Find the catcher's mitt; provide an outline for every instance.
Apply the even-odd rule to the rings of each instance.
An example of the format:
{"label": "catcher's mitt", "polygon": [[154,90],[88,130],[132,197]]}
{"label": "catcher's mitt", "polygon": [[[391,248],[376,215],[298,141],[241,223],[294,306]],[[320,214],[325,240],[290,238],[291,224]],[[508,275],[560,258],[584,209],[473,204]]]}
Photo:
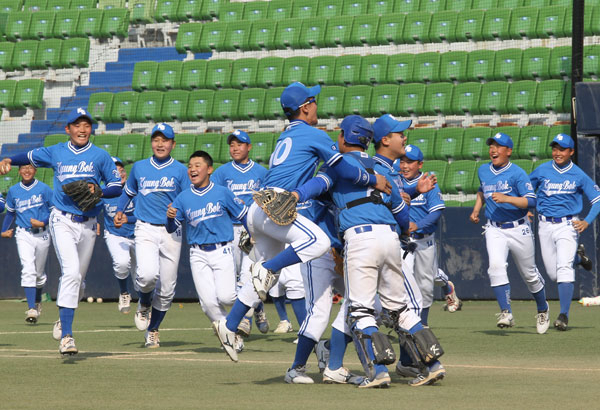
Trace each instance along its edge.
{"label": "catcher's mitt", "polygon": [[335,265],[334,269],[335,273],[343,277],[344,275],[344,265],[343,256],[341,252],[337,249],[333,247],[331,249],[331,254],[332,254]]}
{"label": "catcher's mitt", "polygon": [[94,184],[94,192],[92,193],[87,181],[83,180],[78,180],[69,183],[62,186],[63,191],[72,199],[83,212],[86,212],[94,208],[101,200],[102,190],[97,184]]}
{"label": "catcher's mitt", "polygon": [[242,230],[242,231],[239,238],[238,246],[244,253],[249,254],[253,247],[253,242],[250,236],[246,230]]}
{"label": "catcher's mitt", "polygon": [[291,224],[296,219],[297,215],[296,207],[297,203],[297,199],[291,192],[285,191],[277,192],[271,188],[253,193],[253,198],[257,205],[261,207],[271,220],[277,224],[285,226]]}

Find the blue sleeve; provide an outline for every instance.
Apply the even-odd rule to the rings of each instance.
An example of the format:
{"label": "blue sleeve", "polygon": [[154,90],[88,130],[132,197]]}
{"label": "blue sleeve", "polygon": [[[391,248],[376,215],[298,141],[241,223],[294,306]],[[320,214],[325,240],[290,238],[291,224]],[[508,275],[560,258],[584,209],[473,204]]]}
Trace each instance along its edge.
{"label": "blue sleeve", "polygon": [[181,225],[181,223],[177,220],[174,218],[169,218],[167,217],[166,229],[168,233],[172,233],[176,231]]}
{"label": "blue sleeve", "polygon": [[186,217],[185,216],[185,206],[181,197],[182,196],[181,194],[176,197],[171,206],[172,207],[176,209],[177,209],[177,214],[175,218],[173,218],[179,221],[185,221]]}
{"label": "blue sleeve", "polygon": [[376,184],[376,176],[368,173],[364,170],[348,162],[345,158],[342,158],[336,162],[332,165],[335,169],[340,179],[345,180],[357,185],[366,186],[371,186]]}
{"label": "blue sleeve", "polygon": [[1,212],[6,208],[7,212],[16,212],[16,206],[14,198],[12,191],[12,189],[9,189],[7,195],[5,202],[0,196],[0,212]]}
{"label": "blue sleeve", "polygon": [[[36,168],[43,167],[52,168],[54,164],[52,160],[52,151],[60,145],[54,145],[54,146],[38,148],[28,152],[27,154],[28,161],[24,163],[18,164],[20,165],[33,164]],[[16,164],[18,163],[12,162]]]}
{"label": "blue sleeve", "polygon": [[120,185],[116,186],[110,186],[103,189],[102,190],[104,199],[105,198],[113,198],[121,195],[122,193],[122,189]]}
{"label": "blue sleeve", "polygon": [[312,142],[317,152],[318,157],[328,166],[332,166],[338,162],[343,157],[340,153],[335,144],[324,131],[316,130],[316,133]]}
{"label": "blue sleeve", "polygon": [[23,165],[27,165],[31,164],[30,160],[28,156],[28,153],[21,153],[10,157],[11,161],[11,165],[16,165],[18,166]]}
{"label": "blue sleeve", "polygon": [[10,228],[16,217],[16,213],[14,212],[10,212],[10,211],[5,215],[4,220],[2,226],[1,232],[4,232]]}
{"label": "blue sleeve", "polygon": [[417,188],[416,183],[415,185],[409,186],[405,186],[403,187],[403,191],[407,193],[410,197],[412,199],[413,199],[419,196],[420,194],[417,190]]}
{"label": "blue sleeve", "polygon": [[330,178],[326,174],[318,173],[317,175],[309,180],[304,184],[293,191],[298,192],[299,198],[299,202],[301,203],[314,198],[327,191],[332,185]]}
{"label": "blue sleeve", "polygon": [[210,180],[216,184],[216,185],[220,185],[223,186],[223,170],[224,170],[223,166],[221,166],[213,172],[214,173],[210,175]]}
{"label": "blue sleeve", "polygon": [[128,195],[130,194],[125,190],[123,190],[120,197],[119,198],[117,206],[117,212],[122,212],[126,209],[133,197],[133,196]]}
{"label": "blue sleeve", "polygon": [[399,227],[401,232],[405,232],[408,231],[409,225],[409,213],[407,208],[404,208],[404,210],[400,212],[396,213],[393,214],[396,221]]}
{"label": "blue sleeve", "polygon": [[581,171],[582,176],[581,181],[582,190],[592,205],[592,206],[600,201],[600,189],[588,175]]}
{"label": "blue sleeve", "polygon": [[534,198],[535,200],[536,196],[532,184],[527,174],[522,169],[518,169],[518,171],[514,176],[516,180],[514,183],[517,189],[517,196],[521,197]]}
{"label": "blue sleeve", "polygon": [[530,208],[535,208],[537,203],[537,200],[534,196],[533,198],[528,196],[527,197],[527,207]]}
{"label": "blue sleeve", "polygon": [[225,204],[228,211],[231,217],[236,220],[240,220],[248,213],[248,208],[241,199],[236,197],[232,192],[226,188],[224,189],[225,195]]}
{"label": "blue sleeve", "polygon": [[600,201],[596,201],[592,206],[588,214],[584,220],[589,224],[591,224],[597,217],[600,212]]}
{"label": "blue sleeve", "polygon": [[538,175],[539,175],[538,168],[540,167],[538,167],[529,174],[529,178],[532,185],[533,190],[536,192],[540,182]]}
{"label": "blue sleeve", "polygon": [[392,206],[391,210],[393,215],[401,230],[403,232],[408,230],[410,218],[409,217],[409,209],[406,205],[400,193],[400,188],[397,183],[397,182],[388,178],[392,186],[391,198]]}
{"label": "blue sleeve", "polygon": [[129,197],[133,197],[137,195],[138,191],[137,176],[136,177],[137,171],[136,173],[137,168],[139,165],[139,163],[135,163],[132,168],[129,175],[125,185],[123,188],[123,191],[126,192]]}
{"label": "blue sleeve", "polygon": [[50,209],[53,207],[52,202],[53,193],[52,189],[48,186],[46,186],[45,189],[45,202],[46,206]]}
{"label": "blue sleeve", "polygon": [[425,217],[418,221],[417,222],[418,229],[424,232],[422,233],[428,234],[432,233],[437,225],[436,225],[438,221],[442,214],[442,210],[438,210],[433,212],[428,213]]}

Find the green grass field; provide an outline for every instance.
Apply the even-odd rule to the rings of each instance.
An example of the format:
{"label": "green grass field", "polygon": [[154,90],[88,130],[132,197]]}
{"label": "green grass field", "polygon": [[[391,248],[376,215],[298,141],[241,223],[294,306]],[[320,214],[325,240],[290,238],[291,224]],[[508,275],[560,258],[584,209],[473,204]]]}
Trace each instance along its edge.
{"label": "green grass field", "polygon": [[[552,328],[543,336],[535,332],[535,302],[516,301],[512,303],[517,327],[504,331],[496,328],[494,314],[497,310],[496,302],[466,302],[462,311],[452,314],[443,311],[441,302],[435,302],[430,315],[430,324],[439,338],[446,352],[442,360],[447,370],[447,377],[435,386],[411,387],[394,374],[391,365],[392,387],[384,390],[360,390],[352,386],[322,385],[314,354],[309,361],[309,373],[317,382],[313,385],[286,385],[282,377],[294,358],[296,334],[276,335],[271,332],[263,336],[254,328],[238,364],[232,363],[220,348],[207,319],[197,303],[174,304],[162,325],[160,349],[150,350],[143,348],[143,333],[134,328],[133,315],[118,314],[115,303],[92,304],[82,303],[76,314],[74,332],[80,353],[72,359],[62,359],[58,352],[58,343],[51,338],[52,325],[58,314],[55,303],[44,303],[43,315],[37,325],[29,325],[24,322],[26,304],[15,301],[0,301],[0,408],[7,409],[133,409],[144,408],[167,409],[286,409],[417,409],[465,408],[472,409],[508,408],[581,409],[597,408],[600,377],[600,356],[599,351],[600,309],[592,307],[585,308],[574,303],[571,313],[571,328],[566,332],[559,332]],[[362,371],[351,345],[346,356],[346,365],[355,372]],[[266,309],[273,329],[277,323],[275,308],[269,304]],[[550,305],[552,322],[558,314],[558,304],[554,302]]]}

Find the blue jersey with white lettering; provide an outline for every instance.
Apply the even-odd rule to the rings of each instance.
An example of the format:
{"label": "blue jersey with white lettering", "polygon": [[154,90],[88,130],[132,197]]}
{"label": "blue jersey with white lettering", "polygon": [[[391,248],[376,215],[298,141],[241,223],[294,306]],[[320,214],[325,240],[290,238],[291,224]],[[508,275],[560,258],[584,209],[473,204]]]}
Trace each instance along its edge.
{"label": "blue jersey with white lettering", "polygon": [[278,138],[274,151],[270,158],[269,168],[264,181],[264,187],[278,187],[290,191],[302,185],[313,176],[321,159],[327,166],[331,166],[342,158],[334,143],[325,132],[311,126],[304,121],[294,120]]}
{"label": "blue jersey with white lettering", "polygon": [[161,164],[156,161],[153,156],[136,162],[132,168],[124,189],[129,197],[137,196],[134,214],[141,221],[154,224],[164,224],[168,207],[183,190],[189,187],[190,183],[187,174],[187,167],[171,157],[165,162]]}
{"label": "blue jersey with white lettering", "polygon": [[136,197],[131,200],[123,213],[128,217],[128,222],[124,224],[119,228],[114,227],[114,218],[117,212],[117,208],[119,200],[119,196],[114,198],[103,198],[102,201],[104,213],[104,228],[113,235],[129,238],[133,238],[134,236],[135,223],[131,223],[132,220],[135,220],[134,216]]}
{"label": "blue jersey with white lettering", "polygon": [[6,206],[7,212],[16,212],[16,225],[22,228],[32,228],[30,220],[32,218],[41,221],[48,220],[52,204],[53,191],[48,185],[36,179],[27,187],[21,182],[12,186],[8,191],[6,201]]}
{"label": "blue jersey with white lettering", "polygon": [[338,209],[330,200],[325,200],[320,197],[330,195],[326,194],[319,197],[319,199],[314,199],[304,202],[302,210],[297,211],[319,226],[328,236],[331,242],[331,246],[338,249],[344,248],[338,235],[339,231],[339,227],[337,223]]}
{"label": "blue jersey with white lettering", "polygon": [[[416,198],[411,199],[410,210],[410,221],[419,225],[419,222],[429,214],[433,212],[445,209],[445,204],[442,198],[442,194],[438,185],[436,184],[433,189],[423,194],[419,194]],[[418,182],[423,175],[423,173],[418,173],[420,174],[413,179],[409,180],[403,177],[404,185],[408,187],[416,186]],[[437,221],[435,223],[425,229],[420,228],[414,232],[418,233],[429,234],[435,232],[438,225]]]}
{"label": "blue jersey with white lettering", "polygon": [[561,217],[574,215],[578,215],[582,210],[582,194],[585,194],[592,205],[600,200],[600,189],[587,174],[571,161],[566,167],[561,168],[553,161],[549,161],[539,166],[529,175],[534,189],[537,195],[537,211],[544,216],[555,217]]}
{"label": "blue jersey with white lettering", "polygon": [[4,212],[5,205],[5,201],[1,193],[0,194],[0,214],[3,210]]}
{"label": "blue jersey with white lettering", "polygon": [[[334,169],[324,166],[316,176],[324,179],[328,186],[332,187],[331,195],[336,206],[341,209],[339,216],[339,228],[342,233],[354,226],[369,224],[383,224],[396,225],[396,221],[393,215],[402,212],[409,212],[401,196],[400,189],[395,180],[386,177],[392,186],[391,195],[381,193],[383,200],[389,207],[383,204],[377,204],[369,202],[349,208],[345,205],[349,202],[370,196],[374,189],[371,187],[359,186],[338,177]],[[374,161],[365,152],[354,151],[344,154],[344,158],[350,163],[364,170],[368,167],[363,164],[370,163],[373,167]]]}
{"label": "blue jersey with white lettering", "polygon": [[[216,184],[227,187],[235,196],[243,200],[248,207],[252,202],[252,195],[253,191],[258,191],[262,185],[267,169],[261,165],[251,160],[246,164],[238,164],[234,160],[217,168],[209,179]],[[239,224],[240,222],[236,220],[234,223]]]}
{"label": "blue jersey with white lettering", "polygon": [[490,163],[484,163],[478,170],[478,175],[480,183],[479,191],[483,192],[485,203],[485,215],[487,219],[496,222],[506,222],[515,221],[525,217],[528,211],[507,203],[497,203],[493,201],[492,195],[495,191],[510,196],[517,197],[536,198],[532,185],[528,176],[524,170],[513,163],[510,162],[502,168],[497,169]]}
{"label": "blue jersey with white lettering", "polygon": [[201,245],[233,241],[233,220],[239,220],[247,213],[248,209],[241,200],[225,187],[210,182],[208,186],[199,189],[193,186],[179,194],[173,203],[172,207],[177,209],[177,214],[175,219],[186,222],[186,231],[188,243]]}
{"label": "blue jersey with white lettering", "polygon": [[107,187],[120,186],[120,176],[112,159],[108,152],[88,142],[84,147],[77,147],[69,141],[51,146],[38,148],[27,153],[30,163],[37,168],[42,167],[54,169],[54,192],[52,203],[58,210],[84,216],[93,217],[97,216],[102,209],[101,204],[86,212],[82,211],[69,196],[62,191],[62,185],[78,180],[83,180],[100,185],[104,183]]}

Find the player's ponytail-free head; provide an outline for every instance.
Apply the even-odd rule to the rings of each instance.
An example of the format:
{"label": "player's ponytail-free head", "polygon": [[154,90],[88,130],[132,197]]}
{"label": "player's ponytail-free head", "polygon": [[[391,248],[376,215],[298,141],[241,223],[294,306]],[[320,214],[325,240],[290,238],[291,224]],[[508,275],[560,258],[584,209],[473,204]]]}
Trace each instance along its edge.
{"label": "player's ponytail-free head", "polygon": [[191,154],[189,158],[190,161],[193,158],[200,158],[204,159],[204,160],[209,167],[213,167],[213,160],[210,154],[205,151],[199,150]]}

